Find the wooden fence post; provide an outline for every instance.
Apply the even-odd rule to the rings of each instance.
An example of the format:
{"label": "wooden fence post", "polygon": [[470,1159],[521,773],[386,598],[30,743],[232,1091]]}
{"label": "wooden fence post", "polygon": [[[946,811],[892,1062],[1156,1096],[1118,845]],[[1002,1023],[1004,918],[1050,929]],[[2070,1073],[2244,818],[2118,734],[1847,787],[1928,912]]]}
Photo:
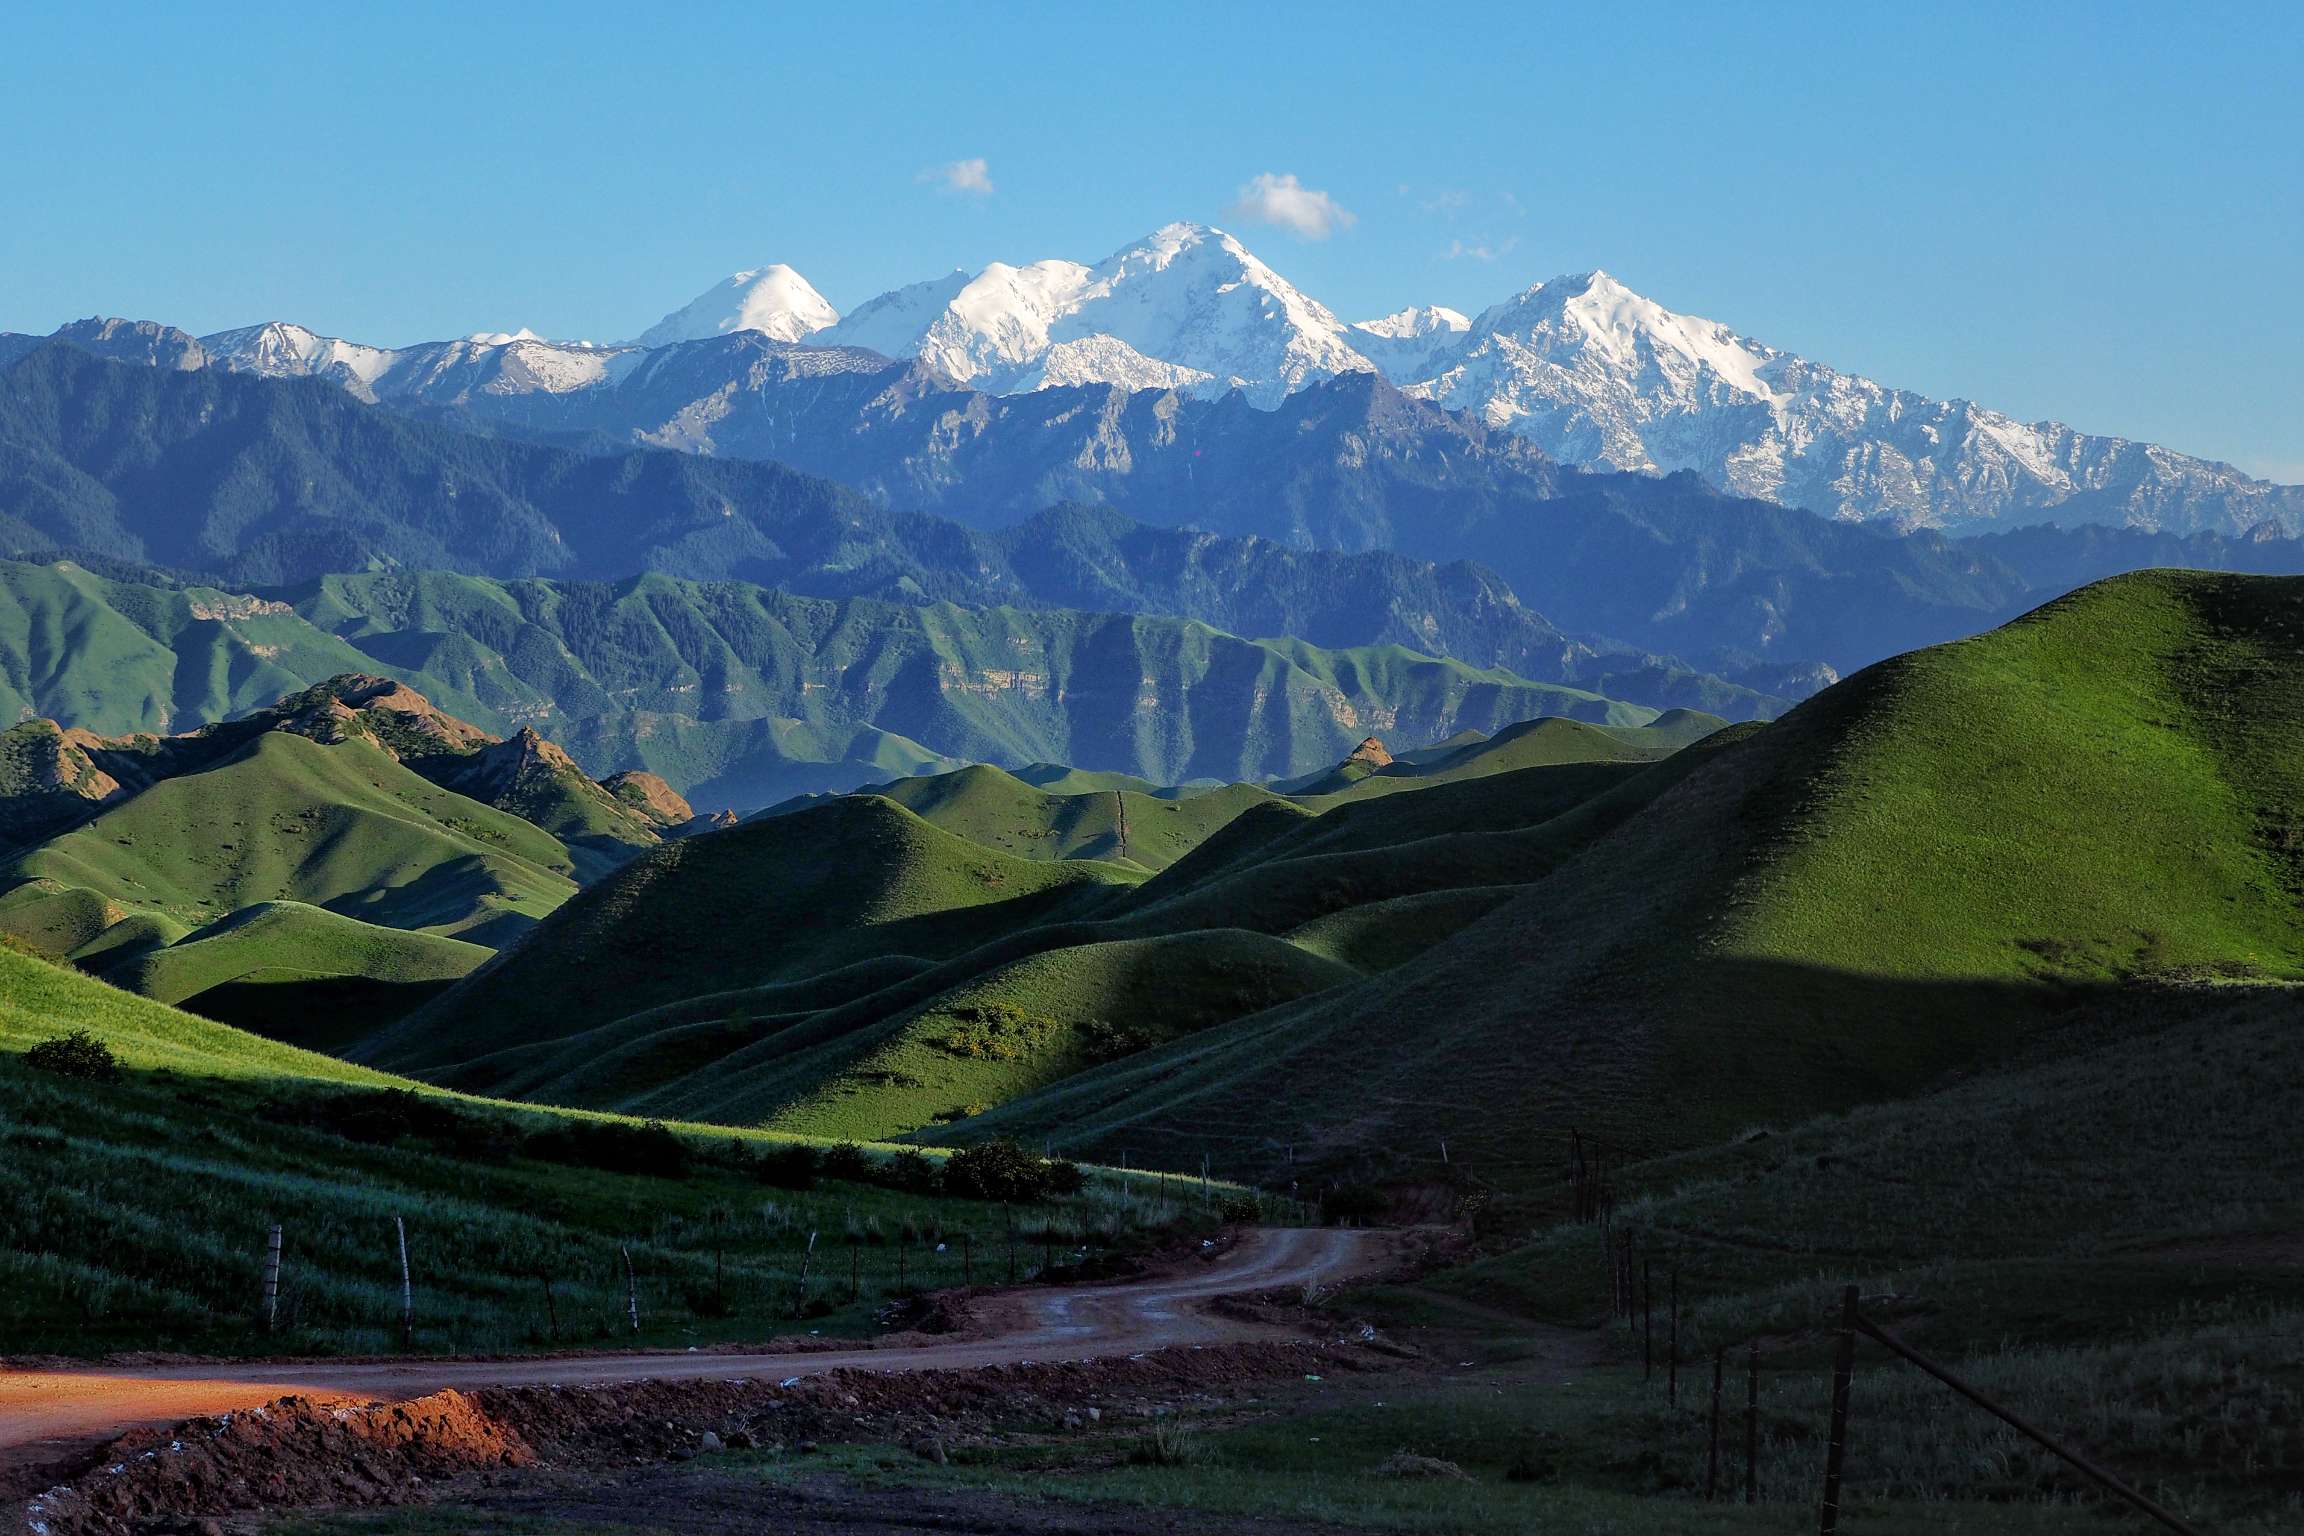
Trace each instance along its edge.
{"label": "wooden fence post", "polygon": [[283,1240],[283,1230],[281,1224],[272,1224],[269,1229],[263,1279],[263,1310],[265,1331],[273,1332],[277,1324],[278,1300]]}
{"label": "wooden fence post", "polygon": [[1760,1350],[1756,1339],[1749,1346],[1747,1397],[1745,1420],[1745,1462],[1744,1503],[1756,1503],[1757,1480],[1759,1374]]}
{"label": "wooden fence post", "polygon": [[627,1296],[628,1314],[631,1331],[636,1334],[640,1329],[639,1313],[637,1305],[636,1275],[627,1245],[620,1245],[620,1252],[627,1279]]}
{"label": "wooden fence post", "polygon": [[851,1251],[851,1304],[860,1298],[860,1245],[856,1234],[852,1231],[849,1235],[849,1244]]}
{"label": "wooden fence post", "polygon": [[1710,1401],[1706,1498],[1709,1503],[1717,1498],[1720,1464],[1720,1438],[1724,1357],[1724,1347],[1716,1347]]}
{"label": "wooden fence post", "polygon": [[964,1273],[964,1285],[972,1287],[973,1283],[972,1248],[972,1233],[962,1232],[961,1237]]}
{"label": "wooden fence post", "polygon": [[1677,1380],[1680,1355],[1680,1315],[1677,1273],[1676,1267],[1670,1274],[1670,1326],[1668,1346],[1668,1406],[1677,1409]]}
{"label": "wooden fence post", "polygon": [[1838,1524],[1853,1372],[1858,1310],[1858,1287],[1852,1285],[1845,1287],[1841,1322],[1837,1337],[1824,1489],[1820,1513],[1819,1536],[1835,1536]]}
{"label": "wooden fence post", "polygon": [[538,1273],[541,1281],[547,1308],[548,1328],[549,1340],[557,1343],[558,1333],[556,1306],[550,1273],[546,1270],[540,1269]]}
{"label": "wooden fence post", "polygon": [[404,1349],[413,1349],[413,1311],[412,1286],[403,1218],[396,1215],[394,1219],[403,1293],[402,1324],[402,1343]]}
{"label": "wooden fence post", "polygon": [[795,1317],[803,1316],[805,1312],[810,1271],[818,1233],[812,1230],[805,1249],[796,1293]]}

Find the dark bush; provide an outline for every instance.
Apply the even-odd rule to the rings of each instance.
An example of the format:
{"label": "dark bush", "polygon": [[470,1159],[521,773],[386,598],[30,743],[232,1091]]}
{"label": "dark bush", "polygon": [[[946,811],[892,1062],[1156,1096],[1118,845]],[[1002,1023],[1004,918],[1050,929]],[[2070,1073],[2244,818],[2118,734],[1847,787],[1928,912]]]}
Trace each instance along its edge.
{"label": "dark bush", "polygon": [[24,1062],[33,1068],[72,1079],[94,1082],[115,1082],[121,1075],[121,1064],[109,1047],[85,1029],[76,1029],[64,1035],[39,1042],[25,1053]]}
{"label": "dark bush", "polygon": [[948,1159],[944,1171],[944,1192],[960,1197],[993,1200],[1039,1200],[1049,1192],[1048,1164],[1011,1139],[998,1138],[958,1150]]}
{"label": "dark bush", "polygon": [[871,1170],[871,1160],[859,1145],[852,1141],[843,1141],[823,1151],[820,1170],[822,1177],[857,1182],[867,1179]]}
{"label": "dark bush", "polygon": [[444,1140],[453,1137],[460,1117],[447,1106],[408,1089],[342,1092],[316,1100],[310,1108],[311,1123],[319,1129],[352,1141],[386,1146],[411,1137]]}
{"label": "dark bush", "polygon": [[504,1162],[519,1148],[518,1132],[498,1118],[459,1110],[447,1102],[406,1089],[343,1092],[314,1101],[306,1111],[310,1124],[322,1131],[365,1144],[394,1145],[410,1140],[432,1143],[467,1161]]}
{"label": "dark bush", "polygon": [[1221,1200],[1218,1207],[1219,1220],[1229,1223],[1245,1223],[1259,1221],[1263,1214],[1260,1200],[1253,1194],[1243,1193],[1228,1195]]}
{"label": "dark bush", "polygon": [[814,1147],[801,1143],[794,1143],[770,1150],[755,1164],[755,1174],[762,1182],[781,1188],[804,1191],[814,1189],[823,1159]]}
{"label": "dark bush", "polygon": [[944,1182],[943,1170],[920,1150],[909,1147],[897,1153],[883,1165],[881,1181],[891,1188],[911,1193],[932,1194],[939,1192]]}
{"label": "dark bush", "polygon": [[1086,1174],[1079,1164],[1066,1159],[1051,1159],[1044,1164],[1045,1187],[1050,1194],[1061,1196],[1080,1193],[1086,1186]]}
{"label": "dark bush", "polygon": [[528,1135],[520,1150],[537,1159],[622,1173],[671,1178],[687,1177],[693,1156],[688,1144],[657,1120],[638,1126],[617,1122],[576,1121]]}

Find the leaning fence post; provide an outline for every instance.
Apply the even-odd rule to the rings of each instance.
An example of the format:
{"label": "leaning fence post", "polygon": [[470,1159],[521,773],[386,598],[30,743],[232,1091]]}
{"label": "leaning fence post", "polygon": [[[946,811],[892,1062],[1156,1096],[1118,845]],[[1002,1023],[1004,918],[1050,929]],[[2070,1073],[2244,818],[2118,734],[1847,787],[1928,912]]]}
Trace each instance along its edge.
{"label": "leaning fence post", "polygon": [[964,1286],[973,1287],[972,1247],[972,1233],[962,1232],[961,1239],[963,1258]]}
{"label": "leaning fence post", "polygon": [[558,1332],[556,1306],[550,1272],[541,1268],[538,1272],[542,1286],[547,1308],[549,1338],[553,1342],[557,1342]]}
{"label": "leaning fence post", "polygon": [[640,1327],[637,1303],[636,1275],[627,1245],[620,1245],[620,1252],[627,1279],[627,1305],[631,1331],[636,1334]]}
{"label": "leaning fence post", "polygon": [[274,1331],[277,1322],[279,1283],[282,1257],[283,1231],[281,1224],[272,1224],[269,1230],[263,1280],[263,1303],[264,1327],[267,1332]]}
{"label": "leaning fence post", "polygon": [[817,1231],[810,1231],[799,1276],[795,1308],[795,1317],[804,1315],[806,1307],[809,1276],[814,1250],[818,1235]]}
{"label": "leaning fence post", "polygon": [[1858,1288],[1852,1285],[1845,1287],[1841,1322],[1837,1337],[1824,1488],[1819,1527],[1820,1536],[1834,1536],[1837,1530],[1846,1444],[1858,1314]]}
{"label": "leaning fence post", "polygon": [[1716,1347],[1714,1359],[1710,1402],[1706,1491],[1706,1499],[1709,1503],[1717,1498],[1720,1464],[1720,1438],[1724,1357],[1724,1347]]}
{"label": "leaning fence post", "polygon": [[403,1217],[395,1216],[394,1220],[403,1293],[402,1324],[402,1341],[404,1350],[413,1348],[413,1312],[412,1289]]}

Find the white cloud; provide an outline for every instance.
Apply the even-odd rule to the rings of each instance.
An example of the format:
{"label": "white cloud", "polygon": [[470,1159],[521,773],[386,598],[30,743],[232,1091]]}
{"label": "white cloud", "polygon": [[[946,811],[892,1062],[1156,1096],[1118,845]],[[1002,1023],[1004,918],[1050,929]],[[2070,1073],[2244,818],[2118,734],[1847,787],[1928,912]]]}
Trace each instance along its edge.
{"label": "white cloud", "polygon": [[1295,174],[1276,175],[1268,172],[1260,174],[1239,189],[1235,202],[1225,210],[1229,217],[1282,227],[1307,240],[1319,240],[1356,222],[1356,216],[1337,203],[1328,192],[1303,187]]}
{"label": "white cloud", "polygon": [[924,170],[915,179],[938,184],[944,191],[981,196],[989,196],[996,190],[988,172],[988,162],[983,156],[958,160]]}
{"label": "white cloud", "polygon": [[1499,242],[1452,240],[1447,255],[1449,260],[1470,259],[1486,262],[1493,262],[1510,253],[1519,242],[1517,237],[1510,237]]}

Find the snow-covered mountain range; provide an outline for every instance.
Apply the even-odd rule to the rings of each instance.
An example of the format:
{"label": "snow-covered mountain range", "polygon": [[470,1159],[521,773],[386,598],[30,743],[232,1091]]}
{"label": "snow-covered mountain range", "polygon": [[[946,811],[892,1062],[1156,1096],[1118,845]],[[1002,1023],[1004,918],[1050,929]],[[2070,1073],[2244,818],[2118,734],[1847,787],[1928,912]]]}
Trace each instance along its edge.
{"label": "snow-covered mountain range", "polygon": [[[485,398],[499,420],[527,416],[509,397],[562,397],[606,390],[631,399],[630,381],[646,376],[649,418],[586,424],[666,446],[720,452],[708,425],[764,377],[867,371],[885,358],[912,359],[941,380],[995,396],[1090,383],[1208,398],[1233,393],[1266,410],[1305,386],[1352,372],[1376,372],[1406,392],[1524,438],[1567,464],[1657,473],[1691,470],[1723,488],[1849,520],[1966,531],[2053,521],[2238,532],[2267,521],[2304,532],[2304,488],[2276,486],[2217,462],[2048,422],[2024,423],[1966,400],[1938,401],[1833,369],[1652,302],[1600,271],[1542,281],[1473,317],[1432,305],[1348,325],[1218,228],[1174,223],[1090,266],[1060,259],[956,273],[878,295],[843,317],[798,271],[777,264],[734,273],[627,344],[550,343],[522,330],[387,350],[276,322],[201,339],[207,363],[256,374],[331,378],[364,400],[455,407]],[[679,356],[699,342],[755,333],[781,349],[776,357],[752,348]],[[694,390],[668,406],[666,390]]]}

